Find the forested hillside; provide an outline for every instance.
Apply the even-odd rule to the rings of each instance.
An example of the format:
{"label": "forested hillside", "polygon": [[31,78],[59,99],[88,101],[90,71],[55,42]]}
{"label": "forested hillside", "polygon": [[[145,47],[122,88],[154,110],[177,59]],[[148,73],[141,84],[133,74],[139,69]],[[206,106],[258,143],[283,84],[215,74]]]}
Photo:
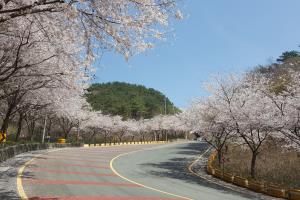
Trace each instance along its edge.
{"label": "forested hillside", "polygon": [[131,118],[136,119],[145,118],[150,118],[156,115],[163,114],[165,113],[165,97],[166,99],[166,113],[171,114],[180,112],[180,110],[174,106],[172,102],[167,98],[162,93],[151,88],[147,88],[143,86],[139,85],[125,83],[119,82],[114,82],[110,83],[98,84],[94,84],[88,89],[87,100],[91,105],[94,110],[101,110],[105,114],[119,115],[126,119]]}

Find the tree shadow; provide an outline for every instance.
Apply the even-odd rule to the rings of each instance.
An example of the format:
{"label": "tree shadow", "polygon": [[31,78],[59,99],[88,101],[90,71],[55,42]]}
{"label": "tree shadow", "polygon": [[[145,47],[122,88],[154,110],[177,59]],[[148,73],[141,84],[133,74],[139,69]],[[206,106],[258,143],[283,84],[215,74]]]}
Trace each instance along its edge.
{"label": "tree shadow", "polygon": [[[24,165],[27,161],[33,158],[38,153],[30,153],[32,154],[27,154],[19,155],[11,159],[9,159],[1,163],[0,162],[0,167],[7,168],[7,169],[1,171],[0,174],[0,200],[19,200],[20,198],[17,191],[16,190],[16,186],[14,185],[17,177],[18,177],[18,171],[20,167]],[[34,176],[32,172],[25,170],[22,174],[22,178],[27,178],[34,179]],[[31,163],[30,164],[26,166],[26,168],[31,166],[33,167],[37,165]]]}
{"label": "tree shadow", "polygon": [[1,199],[6,200],[19,200],[20,198],[18,194],[14,191],[8,191],[5,189],[0,188],[0,199],[3,200]]}
{"label": "tree shadow", "polygon": [[[10,162],[8,166],[9,166],[9,169],[5,171],[0,172],[0,179],[4,180],[8,178],[14,178],[18,176],[18,170],[26,161],[24,160],[29,160],[34,157],[30,156],[24,156],[23,155],[22,160],[14,160],[14,162]],[[26,170],[22,173],[22,177],[31,178],[34,176],[30,175]],[[26,164],[26,168],[35,167],[38,165],[31,163],[27,165]]]}
{"label": "tree shadow", "polygon": [[[141,165],[144,167],[151,167],[151,170],[146,172],[154,176],[161,177],[165,177],[174,179],[178,179],[186,182],[200,185],[204,187],[207,187],[219,190],[225,193],[236,194],[248,198],[257,198],[252,195],[239,192],[226,188],[194,175],[188,170],[188,167],[196,158],[198,156],[208,149],[208,144],[204,143],[196,142],[188,143],[183,146],[177,147],[178,151],[176,153],[176,157],[164,162],[156,163],[146,163]],[[201,169],[196,170],[205,170],[205,166]],[[199,166],[196,167],[199,168]]]}

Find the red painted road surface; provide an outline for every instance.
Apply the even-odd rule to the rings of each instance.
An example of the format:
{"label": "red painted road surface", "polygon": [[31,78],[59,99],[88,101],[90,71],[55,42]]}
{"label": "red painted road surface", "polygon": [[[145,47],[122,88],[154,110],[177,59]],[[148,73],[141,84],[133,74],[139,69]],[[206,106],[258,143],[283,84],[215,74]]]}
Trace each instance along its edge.
{"label": "red painted road surface", "polygon": [[174,200],[174,198],[164,194],[156,192],[129,182],[117,176],[110,168],[109,164],[112,159],[119,154],[152,147],[157,145],[133,145],[131,146],[100,147],[90,148],[70,148],[52,152],[39,156],[30,163],[24,170],[22,178],[22,184],[25,192],[30,200],[115,200]]}

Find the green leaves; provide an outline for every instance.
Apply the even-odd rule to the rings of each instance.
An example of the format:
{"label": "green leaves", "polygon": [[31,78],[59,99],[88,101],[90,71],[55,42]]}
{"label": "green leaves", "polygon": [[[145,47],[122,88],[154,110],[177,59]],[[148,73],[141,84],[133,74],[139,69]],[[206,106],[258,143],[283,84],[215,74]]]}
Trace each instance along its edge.
{"label": "green leaves", "polygon": [[293,50],[291,51],[287,51],[282,53],[282,54],[277,60],[277,62],[284,62],[291,58],[300,57],[300,52]]}
{"label": "green leaves", "polygon": [[[165,104],[165,96],[160,92],[153,89],[149,89],[143,86],[139,85],[116,82],[111,83],[99,84],[93,84],[88,90],[87,96],[87,100],[91,105],[94,110],[101,110],[103,114],[121,115],[125,120],[129,118],[133,119],[150,118],[156,115],[164,114]],[[171,114],[181,112],[178,108],[174,107],[173,103],[167,98],[166,103],[166,108],[167,114]]]}

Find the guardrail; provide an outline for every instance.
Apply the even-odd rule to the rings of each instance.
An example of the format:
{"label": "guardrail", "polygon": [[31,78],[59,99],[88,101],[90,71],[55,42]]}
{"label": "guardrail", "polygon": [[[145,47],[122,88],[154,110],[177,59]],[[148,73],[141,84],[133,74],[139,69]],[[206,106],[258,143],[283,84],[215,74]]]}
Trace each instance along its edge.
{"label": "guardrail", "polygon": [[132,145],[149,144],[158,144],[169,143],[166,141],[145,141],[143,142],[123,142],[113,143],[109,143],[93,144],[84,144],[84,147],[102,147],[115,146],[128,145]]}
{"label": "guardrail", "polygon": [[7,147],[0,149],[0,162],[2,162],[19,154],[24,153],[30,151],[40,150],[45,149],[56,148],[75,147],[81,147],[84,145],[82,144],[72,144],[68,143],[64,144],[50,143],[31,143],[29,144],[20,144],[12,146]]}
{"label": "guardrail", "polygon": [[217,156],[216,152],[213,152],[209,158],[208,160],[207,167],[207,172],[215,177],[216,177],[227,182],[234,184],[241,187],[247,188],[253,191],[266,194],[274,197],[283,198],[291,200],[300,200],[300,189],[286,189],[282,188],[279,186],[268,183],[265,183],[257,181],[249,180],[245,178],[228,173],[223,173],[220,169],[214,168],[212,164],[214,160],[215,160]]}

